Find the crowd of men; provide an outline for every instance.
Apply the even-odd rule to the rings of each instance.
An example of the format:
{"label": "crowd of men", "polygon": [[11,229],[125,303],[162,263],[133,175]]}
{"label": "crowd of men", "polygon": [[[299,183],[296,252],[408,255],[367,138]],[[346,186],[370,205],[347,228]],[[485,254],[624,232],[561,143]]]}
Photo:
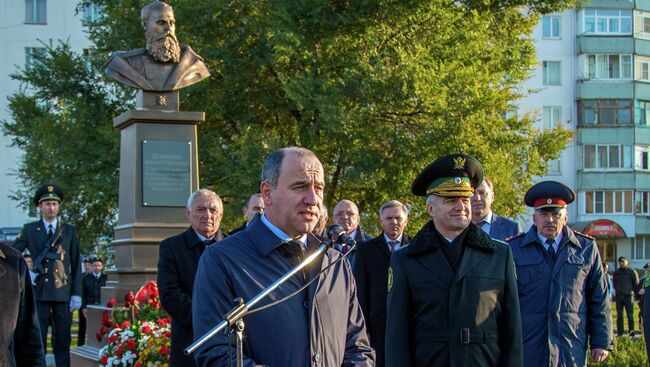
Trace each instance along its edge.
{"label": "crowd of men", "polygon": [[[331,221],[357,242],[334,243],[310,264],[260,302],[259,309],[245,317],[244,365],[295,366],[317,365],[334,366],[585,366],[589,358],[596,363],[604,361],[614,348],[610,301],[611,297],[624,308],[640,281],[623,260],[613,278],[615,295],[611,289],[594,239],[567,227],[567,206],[576,199],[573,190],[558,182],[546,181],[533,185],[523,199],[533,210],[533,226],[524,233],[518,223],[493,213],[494,188],[479,162],[469,155],[453,154],[439,158],[424,169],[412,184],[411,193],[422,198],[431,219],[411,237],[406,232],[410,208],[396,200],[388,200],[378,210],[381,233],[373,238],[363,231],[357,204],[343,198],[333,209]],[[188,357],[182,351],[222,320],[238,296],[248,301],[315,252],[326,239],[327,210],[322,201],[325,186],[323,166],[315,154],[305,148],[291,147],[272,152],[264,161],[259,192],[251,195],[241,208],[246,222],[226,235],[222,232],[223,204],[218,194],[205,188],[190,194],[185,211],[190,228],[161,242],[159,250],[158,281],[162,306],[172,317],[170,366],[230,366],[236,356],[234,339],[224,334],[215,335]],[[91,272],[81,279],[78,242],[73,227],[58,222],[57,215],[64,193],[55,185],[45,185],[34,197],[43,219],[25,226],[13,249],[0,247],[0,264],[13,261],[19,281],[18,298],[4,299],[19,313],[12,324],[1,324],[17,343],[27,337],[34,354],[16,350],[11,358],[19,365],[40,366],[49,323],[53,325],[54,353],[57,366],[69,366],[70,312],[94,303],[106,279],[99,258],[91,263]],[[27,248],[31,254],[35,275],[31,275],[19,256]],[[619,312],[618,332],[623,331],[623,312]],[[628,313],[630,331],[634,330],[633,314]]]}

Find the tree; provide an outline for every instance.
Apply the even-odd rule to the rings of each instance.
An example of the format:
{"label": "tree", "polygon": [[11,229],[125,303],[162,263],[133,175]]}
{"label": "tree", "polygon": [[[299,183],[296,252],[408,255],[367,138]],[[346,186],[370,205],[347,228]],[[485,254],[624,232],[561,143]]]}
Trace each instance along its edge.
{"label": "tree", "polygon": [[[170,3],[175,7],[179,40],[189,44],[204,58],[213,75],[208,80],[181,91],[182,109],[206,111],[207,121],[199,127],[199,151],[201,186],[211,186],[226,202],[225,226],[232,227],[239,219],[241,203],[259,186],[259,173],[264,156],[281,146],[298,145],[312,149],[321,158],[326,170],[326,202],[330,208],[342,197],[358,203],[367,229],[376,230],[379,205],[388,199],[398,199],[413,207],[410,230],[414,233],[425,220],[424,200],[410,195],[410,184],[417,174],[437,156],[460,151],[479,158],[498,191],[496,209],[509,216],[523,211],[523,192],[529,187],[533,176],[545,174],[545,161],[556,158],[571,136],[568,130],[537,130],[530,116],[503,118],[520,97],[519,88],[536,64],[533,41],[528,37],[542,12],[558,11],[571,4],[563,0],[533,1],[458,1],[438,0],[416,1],[336,1],[332,0],[266,1],[209,1],[176,0]],[[96,73],[113,50],[125,50],[144,46],[138,11],[147,1],[92,0],[104,7],[105,17],[90,28]],[[116,99],[128,106],[132,92],[116,85]],[[105,122],[118,113],[117,102],[104,118]]]}

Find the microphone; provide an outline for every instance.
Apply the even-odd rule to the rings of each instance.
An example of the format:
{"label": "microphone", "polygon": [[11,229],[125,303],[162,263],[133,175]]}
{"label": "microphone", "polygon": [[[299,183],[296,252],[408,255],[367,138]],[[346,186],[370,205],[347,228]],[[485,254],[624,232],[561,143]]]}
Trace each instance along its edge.
{"label": "microphone", "polygon": [[348,234],[344,230],[344,228],[340,225],[335,224],[331,226],[327,229],[327,235],[333,244],[337,243],[342,245],[344,244],[348,246],[352,246],[356,245],[356,241]]}

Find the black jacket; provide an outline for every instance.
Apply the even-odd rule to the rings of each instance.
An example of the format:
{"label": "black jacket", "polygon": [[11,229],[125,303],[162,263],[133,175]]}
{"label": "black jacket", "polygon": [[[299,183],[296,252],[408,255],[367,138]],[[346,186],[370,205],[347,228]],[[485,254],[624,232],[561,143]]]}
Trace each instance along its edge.
{"label": "black jacket", "polygon": [[624,268],[619,268],[614,271],[613,278],[613,284],[616,296],[631,295],[633,294],[638,286],[639,280],[638,274],[632,269],[628,267]]}
{"label": "black jacket", "polygon": [[[82,296],[82,275],[80,269],[80,263],[79,243],[74,225],[62,224],[59,218],[59,226],[62,226],[62,236],[59,242],[63,255],[63,267],[67,280],[61,283],[55,261],[49,261],[44,264],[46,274],[38,276],[36,280],[35,293],[36,301],[69,303],[71,295]],[[35,262],[49,241],[42,219],[25,225],[12,246],[22,253],[27,248]]]}
{"label": "black jacket", "polygon": [[[357,286],[357,296],[363,311],[371,346],[375,349],[377,357],[376,362],[377,367],[385,366],[385,359],[384,354],[386,321],[387,277],[391,254],[383,233],[376,237],[359,244],[356,253],[356,260],[354,268],[354,273]],[[405,233],[402,238],[401,247],[407,246],[409,238]]]}
{"label": "black jacket", "polygon": [[107,279],[107,275],[102,272],[97,279],[92,272],[83,276],[83,297],[81,309],[87,308],[87,305],[96,305],[100,304],[101,300],[101,287],[105,286]]}
{"label": "black jacket", "polygon": [[0,366],[15,367],[46,367],[34,297],[29,273],[25,262],[18,251],[0,243]]}
{"label": "black jacket", "polygon": [[[182,351],[193,342],[192,321],[192,293],[194,280],[199,260],[206,247],[191,227],[184,232],[164,240],[160,243],[157,279],[161,303],[164,309],[168,312],[172,319],[172,328],[170,362],[170,366],[196,366],[192,356],[185,356]],[[215,236],[215,240],[221,240],[223,236],[220,230]]]}
{"label": "black jacket", "polygon": [[521,367],[523,363],[522,333],[520,312],[512,251],[505,243],[491,238],[475,225],[471,223],[465,232],[463,242],[457,244],[465,247],[457,272],[453,271],[441,248],[443,244],[433,222],[429,221],[406,246],[393,253],[388,278],[388,297],[386,331],[386,366],[468,366]]}

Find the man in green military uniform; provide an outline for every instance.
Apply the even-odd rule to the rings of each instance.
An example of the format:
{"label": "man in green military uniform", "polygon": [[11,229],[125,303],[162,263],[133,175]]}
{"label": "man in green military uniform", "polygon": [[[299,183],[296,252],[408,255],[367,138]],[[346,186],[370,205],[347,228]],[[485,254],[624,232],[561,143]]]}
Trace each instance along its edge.
{"label": "man in green military uniform", "polygon": [[74,226],[62,223],[58,218],[61,203],[64,196],[63,191],[57,185],[49,184],[38,189],[34,197],[34,204],[38,207],[41,214],[41,220],[25,224],[20,234],[14,243],[14,247],[22,252],[27,248],[32,256],[34,263],[34,267],[38,275],[35,281],[35,297],[37,305],[37,310],[44,348],[46,346],[48,323],[51,317],[53,328],[53,338],[55,363],[57,367],[66,367],[70,366],[69,352],[71,340],[71,311],[80,309],[82,288],[80,263],[79,244]]}
{"label": "man in green military uniform", "polygon": [[414,237],[407,246],[396,251],[392,256],[388,276],[388,292],[386,343],[386,366],[523,366],[521,321],[512,253],[505,243],[491,238],[472,222],[470,197],[483,180],[483,170],[479,162],[473,158],[462,154],[454,154],[440,158],[427,167],[414,181],[411,191],[417,196],[427,196],[427,212],[432,218]]}

